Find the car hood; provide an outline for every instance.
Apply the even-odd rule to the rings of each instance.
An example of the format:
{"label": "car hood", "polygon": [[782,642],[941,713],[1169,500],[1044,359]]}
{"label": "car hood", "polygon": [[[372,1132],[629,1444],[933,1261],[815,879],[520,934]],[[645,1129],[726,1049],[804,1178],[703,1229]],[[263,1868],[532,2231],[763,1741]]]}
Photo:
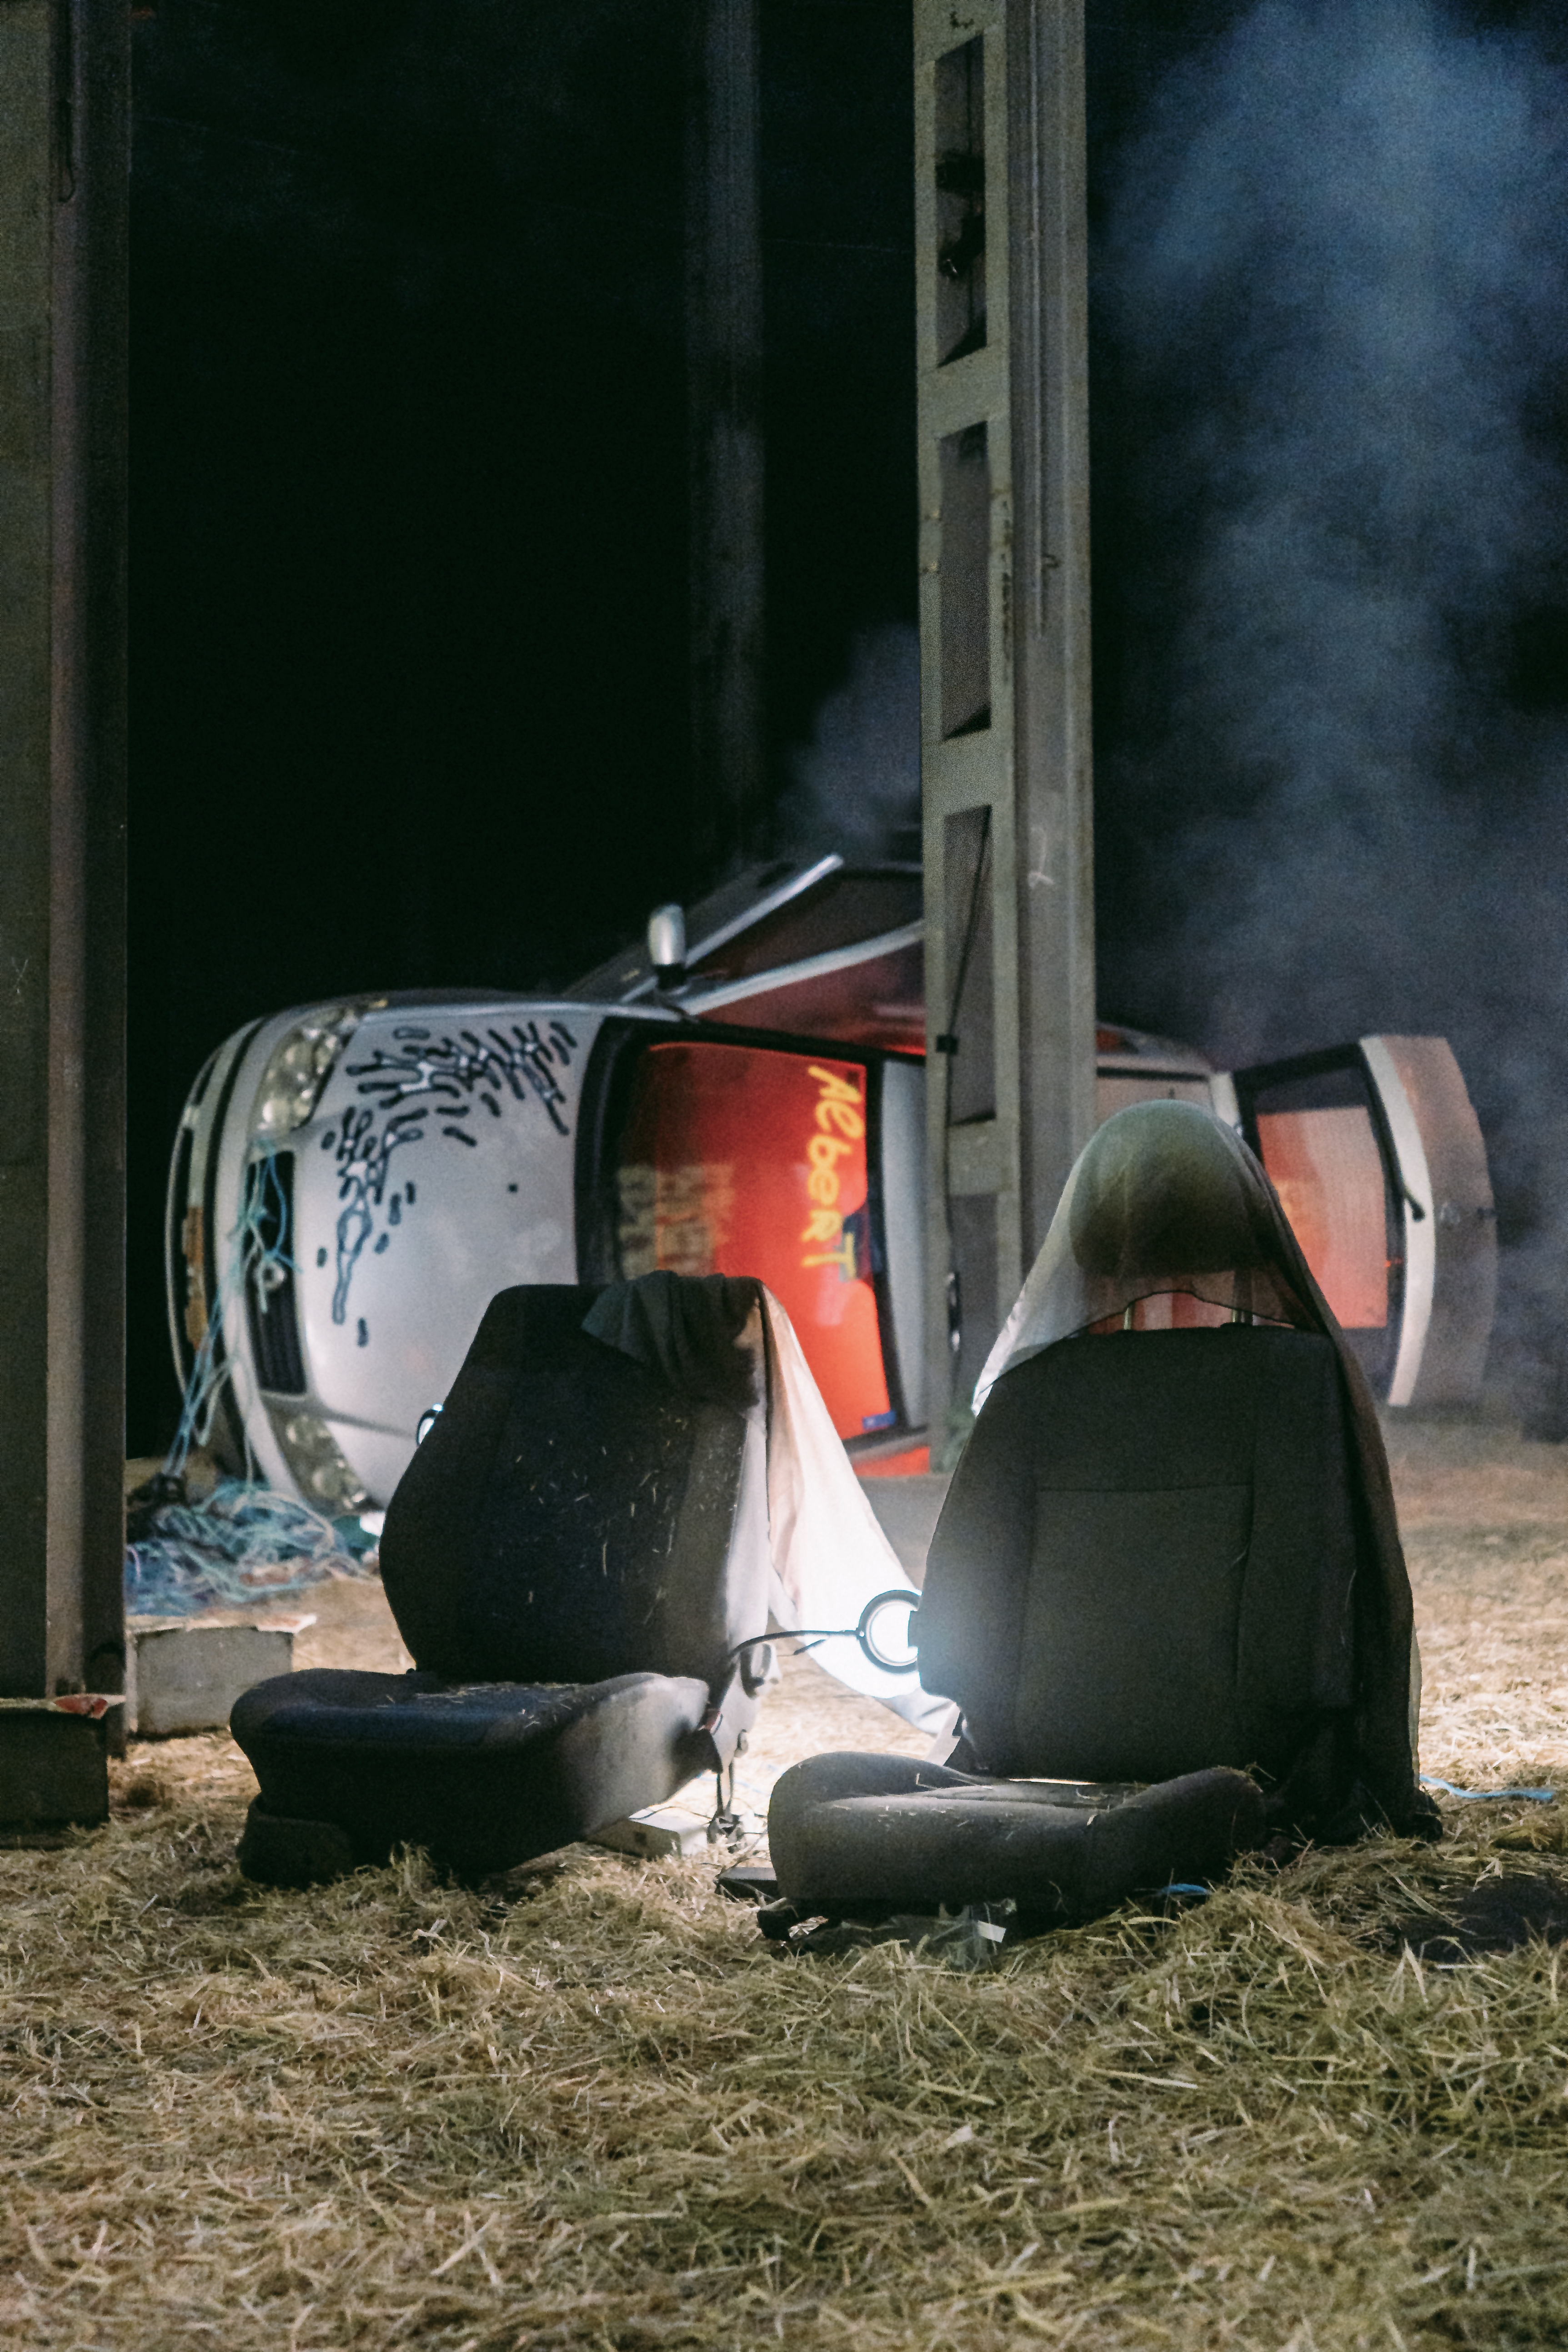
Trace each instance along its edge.
{"label": "car hood", "polygon": [[476,1307],[509,1284],[574,1283],[577,1274],[573,1202],[576,1118],[584,1063],[600,1019],[581,1007],[510,1000],[371,1012],[361,1020],[339,1058],[311,1118],[287,1139],[293,1155],[291,1250],[295,1302],[315,1401],[330,1418],[413,1436],[423,1411],[447,1392],[473,1338]]}

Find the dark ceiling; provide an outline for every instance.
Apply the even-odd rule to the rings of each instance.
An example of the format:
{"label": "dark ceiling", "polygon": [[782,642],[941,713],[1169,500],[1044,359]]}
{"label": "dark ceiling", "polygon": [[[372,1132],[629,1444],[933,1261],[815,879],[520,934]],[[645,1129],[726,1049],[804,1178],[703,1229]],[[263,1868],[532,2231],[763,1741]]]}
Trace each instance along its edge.
{"label": "dark ceiling", "polygon": [[[131,1450],[161,1444],[174,1404],[161,1318],[162,1171],[181,1100],[205,1054],[248,1016],[353,988],[565,981],[635,929],[651,902],[694,893],[688,781],[680,5],[672,0],[165,0],[137,8],[132,319]],[[761,0],[769,743],[778,786],[865,632],[914,622],[911,71],[907,0]],[[1171,912],[1170,839],[1215,805],[1251,807],[1212,739],[1170,732],[1207,489],[1189,426],[1232,395],[1219,349],[1200,367],[1151,372],[1114,272],[1127,153],[1185,59],[1219,55],[1243,11],[1226,0],[1092,0],[1089,14],[1092,209],[1096,257],[1093,393],[1096,720],[1103,1010],[1230,1052],[1309,1043],[1291,1024],[1463,1025],[1458,1012],[1372,958],[1355,1002],[1292,979],[1266,1017],[1240,1019]],[[1500,597],[1466,643],[1494,704],[1557,718],[1567,700],[1568,602],[1539,571],[1529,591]],[[1550,42],[1553,11],[1470,7],[1458,29]],[[1438,24],[1416,0],[1367,1],[1392,23]]]}

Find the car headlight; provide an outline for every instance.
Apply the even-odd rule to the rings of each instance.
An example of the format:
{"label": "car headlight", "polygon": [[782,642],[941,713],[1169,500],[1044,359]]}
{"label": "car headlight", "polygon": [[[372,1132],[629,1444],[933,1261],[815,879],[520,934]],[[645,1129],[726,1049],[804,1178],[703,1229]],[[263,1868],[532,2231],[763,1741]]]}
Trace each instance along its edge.
{"label": "car headlight", "polygon": [[329,1005],[293,1026],[271,1055],[257,1093],[251,1126],[254,1139],[274,1141],[295,1131],[310,1118],[335,1063],[362,1017],[359,1007]]}
{"label": "car headlight", "polygon": [[359,1511],[370,1502],[370,1496],[340,1450],[324,1419],[308,1410],[290,1411],[267,1403],[267,1408],[273,1433],[293,1477],[308,1502],[329,1516]]}

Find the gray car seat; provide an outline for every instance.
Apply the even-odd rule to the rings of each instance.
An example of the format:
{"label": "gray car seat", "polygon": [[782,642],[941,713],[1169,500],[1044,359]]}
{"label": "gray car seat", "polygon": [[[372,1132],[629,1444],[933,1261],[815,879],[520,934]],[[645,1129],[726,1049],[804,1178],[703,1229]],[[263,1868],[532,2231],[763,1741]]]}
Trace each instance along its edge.
{"label": "gray car seat", "polygon": [[382,1859],[400,1843],[425,1845],[439,1862],[469,1872],[507,1868],[664,1799],[698,1772],[725,1766],[758,1706],[757,1685],[733,1652],[766,1626],[768,1566],[763,1412],[752,1358],[735,1341],[752,1286],[694,1284],[674,1295],[711,1342],[672,1378],[581,1328],[597,1292],[561,1286],[510,1289],[493,1299],[441,1414],[394,1493],[381,1545],[384,1589],[416,1669],[406,1675],[327,1670],[280,1676],[243,1695],[231,1725],[261,1784],[240,1850],[248,1875],[289,1885]]}
{"label": "gray car seat", "polygon": [[1135,1889],[1209,1878],[1273,1826],[1311,1828],[1330,1822],[1349,1800],[1355,1775],[1354,1594],[1361,1542],[1336,1349],[1321,1333],[1238,1325],[1078,1338],[1043,1349],[997,1381],[959,1466],[933,1542],[915,1631],[922,1684],[959,1702],[973,1769],[967,1774],[886,1757],[822,1756],[782,1777],[772,1796],[768,1835],[781,1892],[811,1910],[881,1902],[908,1908],[1012,1897],[1036,1924],[1092,1916]]}

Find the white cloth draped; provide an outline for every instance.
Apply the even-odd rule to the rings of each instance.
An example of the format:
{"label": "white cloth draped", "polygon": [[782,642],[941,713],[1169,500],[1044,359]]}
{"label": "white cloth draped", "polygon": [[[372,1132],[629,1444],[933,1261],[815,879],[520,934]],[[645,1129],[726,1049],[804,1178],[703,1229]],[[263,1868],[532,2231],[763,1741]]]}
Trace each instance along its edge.
{"label": "white cloth draped", "polygon": [[[771,1611],[781,1630],[855,1626],[867,1603],[883,1591],[909,1589],[909,1577],[877,1520],[827,1411],[786,1310],[761,1285],[767,1374],[768,1521],[772,1567]],[[838,1637],[816,1644],[810,1653],[823,1669],[852,1690],[872,1697],[934,1738],[951,1729],[957,1713],[951,1701],[925,1693],[914,1674],[898,1675],[874,1666],[853,1638]],[[889,1611],[885,1638],[897,1638],[897,1613]]]}
{"label": "white cloth draped", "polygon": [[[848,1629],[811,1646],[811,1654],[829,1675],[936,1738],[949,1732],[957,1717],[952,1702],[925,1693],[915,1675],[886,1671],[869,1660],[852,1633],[868,1603],[884,1591],[910,1589],[908,1577],[876,1518],[833,1424],[786,1310],[760,1281],[751,1277],[685,1277],[664,1269],[608,1286],[590,1309],[583,1328],[656,1370],[684,1393],[736,1405],[756,1404],[759,1387],[765,1407],[771,1614],[779,1630]],[[891,1645],[898,1633],[897,1613],[889,1610],[883,1637]]]}

